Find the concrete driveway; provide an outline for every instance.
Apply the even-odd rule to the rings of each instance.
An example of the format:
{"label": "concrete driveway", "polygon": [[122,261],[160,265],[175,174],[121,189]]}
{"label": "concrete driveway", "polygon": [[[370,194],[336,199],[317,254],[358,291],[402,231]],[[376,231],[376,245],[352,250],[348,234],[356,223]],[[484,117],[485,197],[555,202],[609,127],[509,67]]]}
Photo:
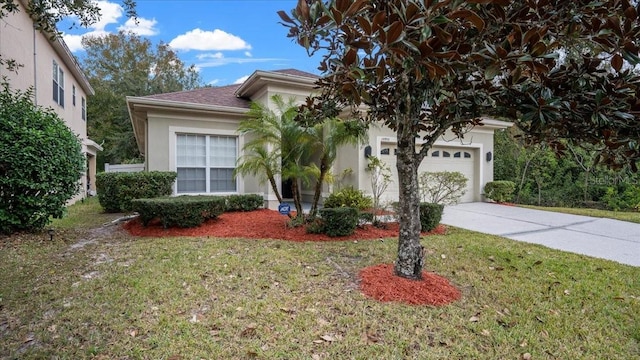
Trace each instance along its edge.
{"label": "concrete driveway", "polygon": [[536,210],[498,204],[477,202],[446,206],[441,223],[457,227],[489,234],[499,235],[510,239],[543,245],[552,248],[571,252],[615,261],[634,266],[640,266],[640,224],[614,220]]}

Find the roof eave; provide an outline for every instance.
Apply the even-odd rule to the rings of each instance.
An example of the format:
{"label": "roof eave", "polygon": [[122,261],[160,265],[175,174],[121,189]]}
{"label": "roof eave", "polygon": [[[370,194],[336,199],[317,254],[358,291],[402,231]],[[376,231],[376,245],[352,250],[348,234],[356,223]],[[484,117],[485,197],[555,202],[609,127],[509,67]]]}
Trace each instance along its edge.
{"label": "roof eave", "polygon": [[250,110],[246,108],[230,107],[226,106],[201,104],[144,97],[137,97],[127,96],[126,100],[129,116],[131,120],[138,148],[141,154],[145,157],[146,142],[146,126],[147,118],[139,116],[140,110],[146,110],[150,109],[207,112],[215,112],[218,114],[236,116],[244,115]]}
{"label": "roof eave", "polygon": [[131,107],[140,106],[144,106],[152,108],[179,110],[191,110],[213,112],[232,115],[242,115],[250,110],[247,108],[235,107],[218,105],[202,104],[189,102],[170,100],[160,99],[145,97],[139,97],[127,96],[126,98],[127,104]]}
{"label": "roof eave", "polygon": [[243,98],[251,98],[257,90],[265,85],[267,81],[270,83],[277,83],[297,86],[311,89],[315,88],[316,84],[317,78],[302,76],[298,75],[274,72],[268,71],[258,70],[253,72],[248,79],[235,91],[235,96]]}
{"label": "roof eave", "polygon": [[497,120],[492,118],[482,117],[481,122],[485,128],[500,129],[504,129],[512,127],[515,123],[505,121]]}

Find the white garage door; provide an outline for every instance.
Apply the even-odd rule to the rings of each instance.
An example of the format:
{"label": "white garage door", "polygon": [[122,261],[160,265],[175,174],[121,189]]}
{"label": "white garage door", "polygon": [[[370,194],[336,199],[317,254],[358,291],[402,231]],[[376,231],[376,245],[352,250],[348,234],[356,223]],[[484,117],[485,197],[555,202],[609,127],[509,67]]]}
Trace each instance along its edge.
{"label": "white garage door", "polygon": [[[423,172],[454,171],[461,172],[467,179],[467,186],[466,191],[459,202],[473,202],[476,197],[475,191],[476,187],[475,164],[477,160],[476,152],[471,148],[457,147],[433,147],[420,165],[419,174]],[[396,165],[396,144],[388,143],[382,143],[381,150],[380,159],[390,167],[393,181],[389,186],[384,200],[391,201],[397,201],[399,196],[398,180]]]}

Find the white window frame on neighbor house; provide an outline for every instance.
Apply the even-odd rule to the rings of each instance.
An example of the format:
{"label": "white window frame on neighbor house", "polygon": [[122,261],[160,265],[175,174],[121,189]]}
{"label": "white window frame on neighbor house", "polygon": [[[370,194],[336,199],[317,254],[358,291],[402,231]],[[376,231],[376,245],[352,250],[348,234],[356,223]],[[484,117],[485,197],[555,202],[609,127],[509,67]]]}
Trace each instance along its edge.
{"label": "white window frame on neighbor house", "polygon": [[[219,195],[238,194],[244,192],[244,185],[238,176],[234,179],[235,190],[231,191],[215,191],[215,189],[211,189],[211,173],[213,169],[235,169],[240,150],[242,146],[242,137],[238,135],[235,131],[220,130],[214,131],[210,129],[178,127],[169,127],[170,170],[180,173],[179,169],[204,169],[204,179],[199,179],[204,182],[204,191],[179,191],[179,178],[174,185],[174,194],[181,195],[214,194]],[[185,159],[179,157],[178,145],[179,141],[178,136],[191,136],[195,136],[204,137],[204,150],[205,152],[201,161],[188,161],[182,166],[181,166]],[[217,159],[211,156],[211,150],[212,142],[218,137],[235,139],[235,152],[233,162],[229,161],[223,161],[217,166],[214,164]]]}
{"label": "white window frame on neighbor house", "polygon": [[52,89],[53,95],[53,101],[59,105],[64,108],[64,72],[57,62],[53,59],[53,85]]}
{"label": "white window frame on neighbor house", "polygon": [[83,121],[86,121],[86,101],[85,97],[81,97],[81,117]]}

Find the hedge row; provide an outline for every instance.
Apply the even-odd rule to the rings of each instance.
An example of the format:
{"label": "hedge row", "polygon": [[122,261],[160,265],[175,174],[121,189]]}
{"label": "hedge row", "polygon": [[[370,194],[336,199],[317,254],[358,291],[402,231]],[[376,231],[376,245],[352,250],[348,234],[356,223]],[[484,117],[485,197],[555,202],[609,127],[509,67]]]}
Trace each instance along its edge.
{"label": "hedge row", "polygon": [[99,202],[105,212],[128,212],[133,210],[131,202],[133,199],[154,198],[164,196],[172,195],[172,186],[177,176],[177,172],[166,172],[152,171],[150,172],[136,172],[132,173],[116,172],[104,172],[96,175],[96,184]]}
{"label": "hedge row", "polygon": [[[340,207],[336,208],[324,208],[320,210],[320,218],[316,219],[306,226],[307,233],[323,233],[329,236],[345,236],[353,234],[358,224],[359,220],[363,218],[363,214],[369,214],[359,212],[357,209],[349,207]],[[420,203],[420,219],[422,231],[427,232],[436,228],[442,219],[444,205],[432,203]]]}
{"label": "hedge row", "polygon": [[131,201],[132,209],[139,213],[140,219],[145,227],[153,219],[159,218],[165,228],[172,227],[195,227],[201,224],[206,220],[215,218],[224,212],[226,207],[225,200],[223,197],[208,196],[181,196],[177,197],[164,197],[148,199],[135,199]]}
{"label": "hedge row", "polygon": [[150,221],[156,218],[160,220],[165,228],[174,226],[179,227],[194,227],[198,226],[208,219],[212,219],[227,211],[248,211],[255,210],[263,206],[263,196],[250,194],[248,195],[214,196],[190,196],[186,195],[174,197],[164,197],[145,199],[137,199],[131,200],[131,204],[132,210],[138,212],[141,220],[145,227]]}

